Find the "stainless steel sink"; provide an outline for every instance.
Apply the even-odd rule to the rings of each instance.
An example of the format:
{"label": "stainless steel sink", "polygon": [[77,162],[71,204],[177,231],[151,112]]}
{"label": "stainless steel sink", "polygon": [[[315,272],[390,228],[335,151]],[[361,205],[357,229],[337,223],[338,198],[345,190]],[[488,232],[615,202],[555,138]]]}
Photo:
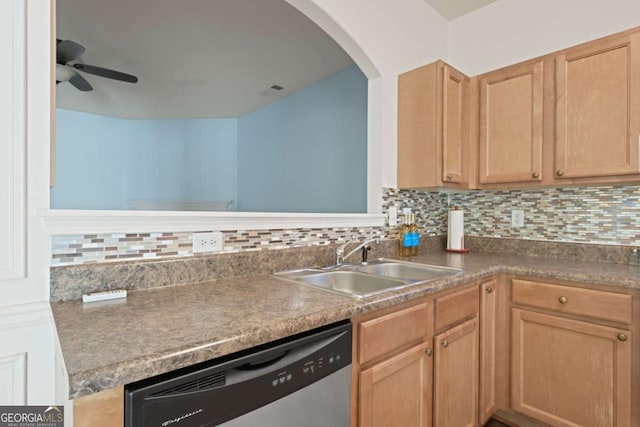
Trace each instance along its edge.
{"label": "stainless steel sink", "polygon": [[407,283],[401,280],[384,277],[376,276],[350,271],[334,271],[300,277],[299,280],[305,283],[342,293],[364,297],[383,291],[404,287]]}
{"label": "stainless steel sink", "polygon": [[414,281],[423,281],[447,276],[458,272],[462,270],[445,267],[429,265],[424,265],[409,263],[391,262],[381,261],[369,265],[356,267],[357,271],[405,280]]}
{"label": "stainless steel sink", "polygon": [[381,292],[399,288],[409,285],[404,281],[396,279],[347,270],[327,271],[320,269],[305,269],[276,273],[276,276],[284,278],[325,290],[357,297],[367,297]]}
{"label": "stainless steel sink", "polygon": [[356,264],[346,264],[325,269],[316,268],[288,271],[276,273],[276,276],[321,289],[345,295],[361,298],[371,296],[376,294],[401,288],[458,273],[463,270],[453,268],[413,263],[408,263],[389,260],[377,260],[366,265]]}

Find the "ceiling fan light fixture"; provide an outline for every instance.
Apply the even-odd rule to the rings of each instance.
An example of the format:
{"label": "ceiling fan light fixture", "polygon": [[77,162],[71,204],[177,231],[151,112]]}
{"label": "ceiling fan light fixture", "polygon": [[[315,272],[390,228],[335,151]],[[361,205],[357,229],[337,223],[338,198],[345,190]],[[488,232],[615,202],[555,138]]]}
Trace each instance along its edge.
{"label": "ceiling fan light fixture", "polygon": [[68,81],[77,74],[75,70],[70,67],[63,65],[60,64],[56,64],[56,81],[61,82],[66,82]]}

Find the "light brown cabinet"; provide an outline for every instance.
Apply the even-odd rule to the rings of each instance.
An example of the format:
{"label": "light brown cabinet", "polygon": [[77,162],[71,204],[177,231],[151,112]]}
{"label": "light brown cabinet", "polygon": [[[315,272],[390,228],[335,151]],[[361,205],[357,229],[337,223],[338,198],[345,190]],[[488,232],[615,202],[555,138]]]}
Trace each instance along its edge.
{"label": "light brown cabinet", "polygon": [[466,174],[467,164],[466,154],[468,151],[468,112],[469,81],[468,77],[441,61],[433,63],[402,74],[398,78],[398,188],[425,188],[443,186],[461,186],[469,180]]}
{"label": "light brown cabinet", "polygon": [[435,328],[438,333],[434,340],[434,377],[433,422],[434,426],[478,426],[478,384],[479,362],[479,300],[478,287],[474,286],[436,299],[435,304]]}
{"label": "light brown cabinet", "polygon": [[514,410],[554,426],[630,426],[631,370],[631,338],[630,331],[513,308],[512,315],[512,402]]}
{"label": "light brown cabinet", "polygon": [[397,426],[422,427],[429,425],[430,410],[431,360],[425,355],[429,348],[429,344],[420,344],[360,372],[360,426],[375,427],[393,427]]}
{"label": "light brown cabinet", "polygon": [[477,316],[436,336],[434,346],[435,350],[434,369],[434,426],[478,426],[478,321]]}
{"label": "light brown cabinet", "polygon": [[555,174],[557,179],[613,176],[640,173],[638,146],[640,135],[640,32],[614,36],[569,49],[555,56],[556,70],[556,113]]}
{"label": "light brown cabinet", "polygon": [[495,411],[497,407],[497,388],[496,383],[498,375],[497,363],[498,351],[497,335],[498,307],[499,306],[498,295],[504,291],[498,287],[498,281],[494,279],[480,284],[480,312],[479,335],[479,394],[478,398],[479,412],[479,424],[484,425],[489,419]]}
{"label": "light brown cabinet", "polygon": [[352,414],[352,426],[370,427],[393,427],[397,425],[423,427],[431,426],[432,410],[432,368],[433,302],[425,299],[373,313],[354,319],[354,359],[352,382],[352,399],[354,410]]}
{"label": "light brown cabinet", "polygon": [[544,60],[510,67],[486,74],[479,79],[480,100],[479,123],[479,184],[541,182],[543,173],[542,165],[543,147],[543,84]]}
{"label": "light brown cabinet", "polygon": [[631,426],[632,366],[632,295],[517,279],[512,282],[512,299],[511,384],[512,409],[553,426]]}

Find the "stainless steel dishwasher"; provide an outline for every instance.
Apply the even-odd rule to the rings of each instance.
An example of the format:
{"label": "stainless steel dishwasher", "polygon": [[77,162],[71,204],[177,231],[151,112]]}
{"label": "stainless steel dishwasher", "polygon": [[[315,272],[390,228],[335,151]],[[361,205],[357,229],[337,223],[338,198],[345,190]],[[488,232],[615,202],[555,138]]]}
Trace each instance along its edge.
{"label": "stainless steel dishwasher", "polygon": [[216,361],[131,384],[125,387],[125,427],[197,427],[209,426],[246,427],[347,427],[350,423],[351,347],[351,324],[343,322],[269,344]]}

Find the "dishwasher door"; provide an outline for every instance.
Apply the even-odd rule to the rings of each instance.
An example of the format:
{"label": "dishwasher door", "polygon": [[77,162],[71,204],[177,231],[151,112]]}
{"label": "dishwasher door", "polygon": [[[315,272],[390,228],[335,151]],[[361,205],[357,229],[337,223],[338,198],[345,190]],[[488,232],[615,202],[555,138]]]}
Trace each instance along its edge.
{"label": "dishwasher door", "polygon": [[351,323],[342,323],[303,334],[230,357],[191,369],[178,371],[125,386],[125,427],[200,427],[209,426],[240,427],[348,427],[350,422],[351,356]]}
{"label": "dishwasher door", "polygon": [[351,367],[347,366],[329,376],[278,400],[232,420],[220,425],[226,427],[348,427],[350,423],[350,401]]}

